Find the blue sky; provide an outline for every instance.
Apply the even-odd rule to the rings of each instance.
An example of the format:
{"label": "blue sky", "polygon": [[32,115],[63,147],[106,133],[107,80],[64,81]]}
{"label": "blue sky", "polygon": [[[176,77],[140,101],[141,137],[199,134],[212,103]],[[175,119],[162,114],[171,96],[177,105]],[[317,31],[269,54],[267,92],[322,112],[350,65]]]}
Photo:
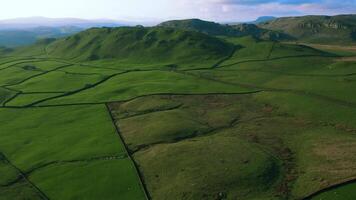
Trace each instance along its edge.
{"label": "blue sky", "polygon": [[223,22],[230,21],[246,21],[254,19],[259,16],[285,16],[315,14],[324,14],[331,15],[349,13],[356,13],[356,0],[27,0],[10,0],[12,1],[3,0],[0,9],[0,19],[35,16],[55,17],[56,18],[70,17],[91,19],[104,18],[121,20],[144,21],[159,21],[171,19],[196,18]]}

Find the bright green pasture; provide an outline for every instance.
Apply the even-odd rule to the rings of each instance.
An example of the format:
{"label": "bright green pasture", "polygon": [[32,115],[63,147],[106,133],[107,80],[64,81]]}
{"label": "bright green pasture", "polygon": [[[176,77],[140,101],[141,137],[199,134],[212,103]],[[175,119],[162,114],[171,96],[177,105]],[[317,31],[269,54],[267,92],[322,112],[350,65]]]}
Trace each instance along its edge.
{"label": "bright green pasture", "polygon": [[349,91],[354,91],[356,88],[356,83],[353,78],[356,78],[356,74],[352,76],[344,75],[346,76],[320,76],[298,75],[281,74],[272,72],[254,71],[241,71],[237,70],[235,71],[216,71],[212,73],[208,72],[209,75],[214,74],[217,79],[239,84],[247,84],[259,88],[263,89],[264,88],[268,90],[273,89],[289,91],[293,92],[293,91],[305,93],[305,95],[313,95],[311,94],[326,96],[326,98],[330,98],[342,101],[356,103],[356,94]]}
{"label": "bright green pasture", "polygon": [[64,61],[62,63],[61,61],[49,60],[43,59],[35,62],[28,62],[19,64],[14,66],[15,67],[24,68],[24,69],[28,68],[28,70],[32,70],[45,71],[53,70],[59,67],[64,66],[69,64]]}
{"label": "bright green pasture", "polygon": [[69,200],[84,199],[89,200],[106,199],[110,200],[121,199],[127,199],[144,200],[145,197],[138,179],[137,173],[130,159],[126,158],[125,159],[96,161],[72,163],[57,165],[53,165],[36,171],[30,175],[30,179],[42,190],[45,191],[50,199],[59,200]]}
{"label": "bright green pasture", "polygon": [[222,65],[229,65],[240,62],[245,61],[252,60],[256,60],[267,59],[270,55],[270,51],[271,53],[274,43],[275,42],[267,41],[259,41],[251,37],[243,37],[245,38],[229,39],[228,38],[229,41],[234,43],[237,47],[236,51],[235,52],[230,59],[222,63]]}
{"label": "bright green pasture", "polygon": [[80,89],[85,87],[88,85],[93,84],[103,79],[105,76],[95,74],[91,75],[69,74],[59,71],[54,71],[41,76],[36,77],[31,79],[27,81],[10,88],[26,92],[67,92]]}
{"label": "bright green pasture", "polygon": [[1,151],[15,164],[21,169],[26,171],[40,165],[53,161],[80,159],[103,156],[107,156],[120,155],[124,154],[124,148],[117,136],[114,128],[104,106],[90,106],[45,108],[33,109],[0,109],[0,121],[2,125],[2,130],[0,134],[0,141]]}
{"label": "bright green pasture", "polygon": [[13,57],[9,58],[5,58],[7,59],[2,58],[0,61],[1,62],[0,65],[0,70],[4,70],[5,69],[16,65],[21,64],[28,62],[40,61],[39,60],[41,59],[31,58],[24,58]]}
{"label": "bright green pasture", "polygon": [[34,102],[36,102],[40,100],[61,95],[61,93],[36,93],[34,94],[20,94],[13,99],[11,101],[7,102],[6,106],[25,106],[29,105]]}
{"label": "bright green pasture", "polygon": [[5,102],[14,95],[15,95],[16,92],[8,90],[4,88],[0,88],[0,105],[4,103]]}
{"label": "bright green pasture", "polygon": [[254,91],[255,90],[246,89],[241,87],[233,86],[194,77],[178,73],[165,71],[151,71],[147,72],[134,72],[118,75],[97,86],[72,95],[44,102],[40,105],[52,104],[73,103],[84,103],[103,102],[119,100],[125,100],[139,96],[158,93],[214,93],[225,92],[229,93]]}
{"label": "bright green pasture", "polygon": [[30,76],[36,75],[42,73],[41,71],[37,70],[27,70],[22,68],[16,67],[13,67],[2,70],[1,69],[0,81],[0,85],[4,86],[5,85],[9,85],[16,84],[27,78],[32,77]]}
{"label": "bright green pasture", "polygon": [[[101,195],[103,196],[116,193],[115,198],[119,198],[121,193],[123,199],[130,196],[135,199],[142,196],[143,194],[139,186],[139,180],[130,161],[126,159],[118,160],[113,160],[109,159],[104,162],[91,160],[102,157],[125,157],[126,153],[123,145],[115,130],[110,117],[104,105],[96,106],[74,106],[47,108],[11,109],[0,109],[0,122],[2,125],[0,136],[0,151],[15,165],[25,173],[30,173],[30,180],[35,184],[39,184],[44,193],[48,193],[54,199],[62,199],[70,196],[74,199],[78,194],[85,194],[94,199]],[[62,162],[72,161],[75,160],[88,160],[88,165],[76,164],[62,167]],[[7,179],[12,179],[11,169],[0,168],[9,172]],[[59,169],[52,170],[52,162],[60,162],[55,164]],[[57,190],[58,196],[53,195],[54,186],[61,189]],[[82,186],[91,182],[90,187],[84,187]],[[114,186],[122,185],[122,189],[118,189]],[[111,181],[111,183],[105,185],[106,181]],[[75,175],[76,179],[68,178]],[[78,191],[78,184],[80,184],[80,191]],[[92,174],[92,177],[88,177],[87,174]],[[53,174],[48,175],[48,171]],[[112,184],[112,188],[107,186]],[[111,177],[115,174],[116,178]],[[56,173],[61,175],[52,175]],[[69,188],[64,191],[63,188]]]}
{"label": "bright green pasture", "polygon": [[100,75],[109,75],[114,74],[119,72],[119,70],[114,68],[111,68],[111,66],[107,68],[100,65],[99,66],[88,64],[89,65],[74,64],[74,65],[66,67],[66,68],[60,70],[71,74],[86,75],[91,75],[95,74]]}

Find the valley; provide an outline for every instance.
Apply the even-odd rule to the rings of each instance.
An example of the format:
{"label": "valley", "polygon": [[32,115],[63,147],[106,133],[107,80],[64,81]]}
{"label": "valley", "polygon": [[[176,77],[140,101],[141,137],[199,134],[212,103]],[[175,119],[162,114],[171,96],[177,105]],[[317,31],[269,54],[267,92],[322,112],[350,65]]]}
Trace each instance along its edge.
{"label": "valley", "polygon": [[159,26],[148,27],[93,28],[65,38],[39,41],[34,45],[17,48],[0,54],[0,174],[0,200],[75,199],[233,199],[256,200],[320,199],[347,200],[356,198],[355,186],[356,174],[356,92],[356,74],[355,47],[279,41],[254,35],[211,34],[184,28],[186,21],[181,28]]}

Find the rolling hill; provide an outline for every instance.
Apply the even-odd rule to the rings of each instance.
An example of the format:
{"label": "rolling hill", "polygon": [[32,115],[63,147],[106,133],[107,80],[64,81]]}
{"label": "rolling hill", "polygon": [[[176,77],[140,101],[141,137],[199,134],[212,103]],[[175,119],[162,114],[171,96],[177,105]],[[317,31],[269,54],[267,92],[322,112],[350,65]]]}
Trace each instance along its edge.
{"label": "rolling hill", "polygon": [[[30,46],[11,49],[0,47],[0,173],[0,199],[60,200],[75,199],[95,200],[100,199],[124,199],[147,200],[181,199],[192,200],[198,199],[215,200],[235,199],[252,200],[328,199],[335,200],[356,200],[356,126],[356,93],[356,67],[354,48],[322,50],[304,45],[257,39],[256,35],[261,34],[258,26],[241,24],[227,27],[239,33],[250,33],[234,36],[209,33],[196,28],[150,27],[93,28],[65,38],[55,39],[42,39]],[[211,27],[226,27],[221,25],[209,23]]]}
{"label": "rolling hill", "polygon": [[285,34],[261,28],[253,24],[247,24],[225,25],[213,22],[204,21],[199,19],[188,19],[186,20],[176,20],[164,22],[158,25],[159,26],[168,27],[185,30],[196,31],[200,32],[214,36],[219,36],[240,37],[250,35],[259,38],[264,39],[283,40],[291,38]]}
{"label": "rolling hill", "polygon": [[230,55],[233,49],[233,45],[227,43],[219,39],[201,33],[188,31],[178,30],[162,27],[147,28],[141,27],[122,27],[120,28],[94,28],[66,38],[55,41],[48,48],[49,54],[58,57],[70,58],[83,61],[88,60],[111,59],[116,59],[138,63],[170,63],[173,61],[178,61],[181,63],[211,61],[216,62],[221,59]]}
{"label": "rolling hill", "polygon": [[281,31],[303,42],[336,44],[334,43],[343,44],[356,43],[356,15],[340,15],[336,16],[313,16],[291,17],[287,17],[279,18],[274,20],[259,24],[259,27],[276,31]]}
{"label": "rolling hill", "polygon": [[82,28],[72,26],[66,27],[46,27],[42,26],[42,27],[31,28],[25,29],[11,29],[1,30],[0,28],[0,46],[13,47],[28,45],[34,44],[37,40],[45,38],[56,38],[65,37],[79,32],[83,30]]}
{"label": "rolling hill", "polygon": [[218,23],[205,21],[198,19],[187,19],[185,20],[175,20],[164,22],[158,25],[158,26],[167,27],[185,30],[196,31],[211,35],[218,36],[222,36],[220,35],[227,36],[242,36],[243,34],[242,32],[228,25],[223,25]]}

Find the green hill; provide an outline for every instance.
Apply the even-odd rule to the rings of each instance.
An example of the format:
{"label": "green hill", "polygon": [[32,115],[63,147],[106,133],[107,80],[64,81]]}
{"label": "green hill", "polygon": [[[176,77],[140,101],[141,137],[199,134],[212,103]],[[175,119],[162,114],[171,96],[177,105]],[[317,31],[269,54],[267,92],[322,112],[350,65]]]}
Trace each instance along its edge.
{"label": "green hill", "polygon": [[248,24],[226,25],[220,24],[218,23],[205,21],[197,19],[188,19],[186,20],[176,20],[164,22],[158,25],[164,27],[168,27],[185,30],[196,31],[215,36],[231,36],[238,37],[251,35],[257,38],[264,39],[282,40],[291,38],[285,34],[274,31],[267,30],[259,27],[253,24]]}
{"label": "green hill", "polygon": [[228,26],[236,31],[254,33],[243,37],[207,35],[196,30],[185,30],[169,27],[151,27],[94,28],[66,38],[38,40],[34,45],[12,49],[0,48],[0,188],[0,199],[62,200],[73,199],[132,199],[136,200],[185,199],[223,200],[228,199],[261,200],[323,199],[342,200],[355,199],[356,159],[356,92],[356,61],[352,46],[341,50],[339,46],[329,45],[328,53],[316,48],[327,45],[306,46],[259,39],[255,37],[260,31],[255,25]]}
{"label": "green hill", "polygon": [[158,25],[158,26],[175,28],[185,30],[196,31],[211,35],[219,36],[223,35],[224,36],[241,36],[244,34],[239,30],[235,29],[232,27],[228,25],[223,25],[218,23],[205,21],[198,19],[188,19],[184,20],[175,20],[164,22]]}
{"label": "green hill", "polygon": [[254,24],[238,24],[232,26],[234,29],[240,31],[244,36],[248,36],[249,35],[259,39],[270,40],[281,41],[286,40],[290,40],[294,38],[292,37],[287,34],[281,32],[264,29],[259,27]]}
{"label": "green hill", "polygon": [[138,27],[121,27],[119,28],[94,28],[69,37],[65,39],[57,40],[48,47],[49,54],[53,56],[73,59],[83,61],[105,59],[117,59],[123,62],[138,63],[187,63],[208,61],[215,62],[231,54],[233,46],[219,39],[200,33],[180,30],[176,30],[171,28],[159,27],[150,28]]}
{"label": "green hill", "polygon": [[36,27],[38,28],[18,29],[12,29],[0,30],[0,46],[13,47],[35,44],[38,39],[49,38],[56,38],[65,37],[79,32],[83,30],[82,28],[76,27]]}
{"label": "green hill", "polygon": [[281,31],[294,37],[303,42],[322,43],[334,44],[337,43],[341,44],[356,43],[356,15],[339,15],[337,16],[314,16],[292,17],[288,17],[280,18],[267,22],[258,25],[262,28],[278,31]]}

